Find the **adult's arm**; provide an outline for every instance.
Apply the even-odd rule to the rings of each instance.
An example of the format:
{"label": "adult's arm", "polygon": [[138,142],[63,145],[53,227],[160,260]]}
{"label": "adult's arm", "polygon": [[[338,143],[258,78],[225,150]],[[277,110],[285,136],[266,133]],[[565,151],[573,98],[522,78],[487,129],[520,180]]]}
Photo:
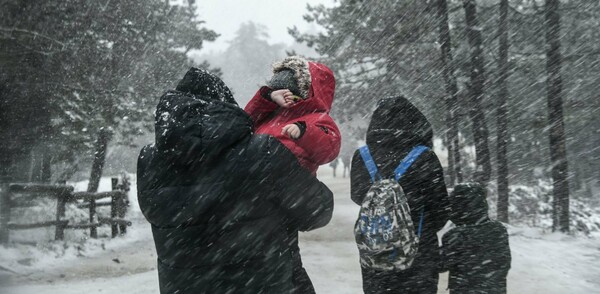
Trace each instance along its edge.
{"label": "adult's arm", "polygon": [[356,204],[361,205],[363,200],[371,185],[371,179],[369,175],[368,171],[362,159],[358,150],[356,150],[352,158],[351,165],[350,175],[351,183],[351,198]]}
{"label": "adult's arm", "polygon": [[259,124],[263,120],[268,117],[271,113],[278,109],[278,105],[270,99],[269,94],[270,96],[271,89],[266,86],[262,86],[256,93],[246,106],[244,110],[251,118],[255,126]]}
{"label": "adult's arm", "polygon": [[191,199],[195,199],[197,192],[185,186],[171,185],[177,174],[167,171],[167,167],[171,162],[158,157],[156,148],[152,145],[148,145],[143,147],[138,157],[137,170],[137,194],[139,207],[145,218],[153,225],[159,227],[175,227],[188,221],[192,215],[204,212],[208,209],[197,205],[187,205]]}
{"label": "adult's arm", "polygon": [[[137,195],[140,208],[143,214],[149,222],[155,225],[161,225],[165,212],[163,208],[159,207],[160,204],[156,201],[157,199],[155,191],[159,186],[159,182],[162,177],[162,171],[158,168],[152,168],[151,163],[156,155],[156,148],[152,145],[147,145],[142,148],[138,157],[137,166]],[[172,202],[167,208],[176,207]]]}
{"label": "adult's arm", "polygon": [[326,113],[314,113],[303,116],[299,122],[304,123],[305,127],[304,132],[300,138],[296,140],[297,144],[309,153],[311,159],[316,163],[320,165],[328,163],[334,160],[339,155],[341,144],[341,135],[337,126],[331,117]]}
{"label": "adult's arm", "polygon": [[329,223],[332,217],[334,201],[332,191],[308,171],[300,166],[292,153],[274,138],[270,137],[271,142],[268,159],[272,165],[274,174],[270,176],[272,179],[276,197],[275,201],[286,216],[286,219],[291,227],[301,231],[308,231],[322,227]]}

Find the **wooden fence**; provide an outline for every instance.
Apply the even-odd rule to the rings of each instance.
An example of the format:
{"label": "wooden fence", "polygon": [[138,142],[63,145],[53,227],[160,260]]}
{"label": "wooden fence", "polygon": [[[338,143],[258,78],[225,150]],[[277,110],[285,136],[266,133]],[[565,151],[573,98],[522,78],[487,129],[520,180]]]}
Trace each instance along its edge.
{"label": "wooden fence", "polygon": [[[113,239],[120,234],[125,234],[127,226],[131,225],[130,221],[124,219],[128,204],[127,195],[129,184],[126,180],[119,184],[118,178],[112,178],[112,191],[91,193],[87,192],[74,192],[73,186],[65,185],[30,184],[10,183],[6,181],[0,181],[0,243],[8,243],[10,230],[21,230],[55,226],[55,240],[64,240],[64,229],[89,229],[91,238],[97,238],[97,227],[104,225],[110,225]],[[34,199],[39,197],[47,197],[56,198],[57,203],[55,220],[24,224],[11,223],[11,209],[31,207],[35,205]],[[71,223],[65,219],[66,203],[75,202],[79,208],[89,208],[89,223]],[[96,208],[100,206],[110,206],[110,217],[103,217],[97,216]]]}

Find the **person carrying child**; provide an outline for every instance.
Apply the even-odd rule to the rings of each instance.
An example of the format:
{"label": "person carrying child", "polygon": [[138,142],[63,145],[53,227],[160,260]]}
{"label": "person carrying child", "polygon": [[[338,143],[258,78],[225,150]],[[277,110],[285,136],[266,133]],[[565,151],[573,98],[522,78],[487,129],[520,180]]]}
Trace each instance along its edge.
{"label": "person carrying child", "polygon": [[[370,170],[376,170],[378,177],[393,181],[398,169],[405,165],[401,176],[395,179],[401,188],[397,190],[406,200],[410,209],[409,218],[413,227],[411,236],[418,235],[417,249],[410,265],[405,268],[381,269],[364,263],[364,256],[361,252],[361,266],[364,293],[436,293],[438,282],[439,249],[437,233],[445,224],[449,218],[449,203],[441,164],[433,149],[433,132],[430,124],[422,113],[405,98],[400,96],[380,100],[373,114],[367,131],[366,140],[370,160],[363,160],[364,147],[356,151],[352,159],[350,174],[351,180],[351,197],[354,202],[364,208],[363,202],[368,198],[367,194],[377,183],[371,177]],[[405,230],[411,230],[410,225],[405,225]],[[359,245],[359,253],[362,247],[364,243]],[[366,162],[371,162],[368,168]],[[408,237],[404,234],[401,238]],[[405,223],[409,223],[407,218]]]}
{"label": "person carrying child", "polygon": [[[339,129],[329,114],[334,99],[335,83],[333,72],[325,65],[307,60],[298,56],[292,56],[275,63],[272,69],[273,75],[266,85],[260,88],[244,109],[253,120],[255,133],[271,135],[279,141],[295,155],[300,165],[315,175],[319,166],[330,162],[337,158],[340,150],[341,140]],[[298,229],[290,226],[287,230],[293,263],[293,274],[292,278],[295,289],[292,293],[315,293],[314,288],[302,264],[298,243]]]}
{"label": "person carrying child", "polygon": [[506,279],[511,263],[511,256],[507,231],[501,222],[489,220],[485,189],[479,184],[471,183],[457,185],[452,193],[450,198],[451,210],[451,221],[457,226],[445,233],[442,239],[442,246],[441,250],[443,270],[449,270],[449,287],[450,293],[506,293]]}
{"label": "person carrying child", "polygon": [[254,122],[254,129],[257,134],[265,134],[272,135],[287,147],[295,155],[302,166],[315,174],[319,166],[330,162],[337,158],[340,150],[341,140],[339,129],[329,114],[334,99],[335,83],[333,72],[325,65],[307,60],[298,56],[290,56],[274,64],[272,69],[273,75],[266,86],[261,87],[247,105],[245,109]]}

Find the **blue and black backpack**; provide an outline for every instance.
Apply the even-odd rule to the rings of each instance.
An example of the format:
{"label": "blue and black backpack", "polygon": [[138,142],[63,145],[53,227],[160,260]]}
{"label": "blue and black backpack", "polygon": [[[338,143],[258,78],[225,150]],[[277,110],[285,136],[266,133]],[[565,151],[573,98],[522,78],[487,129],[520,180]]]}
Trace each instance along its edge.
{"label": "blue and black backpack", "polygon": [[380,174],[367,146],[363,146],[359,150],[362,158],[371,177],[372,184],[362,203],[358,219],[354,230],[356,242],[359,250],[361,263],[363,267],[381,270],[404,270],[410,267],[418,251],[419,240],[423,223],[423,211],[421,211],[417,233],[415,228],[406,196],[398,182],[401,177],[421,154],[430,148],[420,145],[413,148],[409,154],[403,159],[395,170],[394,178],[383,178]]}

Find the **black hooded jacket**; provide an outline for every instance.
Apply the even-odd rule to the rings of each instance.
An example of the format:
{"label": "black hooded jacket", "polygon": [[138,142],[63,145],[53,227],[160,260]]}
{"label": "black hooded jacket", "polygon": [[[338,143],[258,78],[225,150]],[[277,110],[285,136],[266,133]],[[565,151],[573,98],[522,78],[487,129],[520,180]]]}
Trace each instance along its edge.
{"label": "black hooded jacket", "polygon": [[158,268],[161,293],[287,293],[292,287],[292,259],[286,226],[300,230],[309,230],[324,226],[330,220],[333,208],[333,195],[327,187],[298,165],[295,156],[271,136],[252,134],[252,122],[246,113],[236,105],[231,93],[221,80],[202,70],[192,68],[174,91],[169,91],[160,98],[156,113],[156,143],[142,148],[138,161],[138,197],[142,212],[151,224],[158,257]]}
{"label": "black hooded jacket", "polygon": [[511,255],[507,230],[501,222],[489,220],[485,193],[485,189],[478,184],[461,184],[456,186],[450,198],[452,213],[452,222],[458,226],[450,230],[442,237],[442,254],[444,270],[449,270],[449,288],[451,293],[506,293],[506,278],[511,265]]}
{"label": "black hooded jacket", "polygon": [[[418,276],[420,268],[424,268],[428,275],[437,275],[437,264],[439,260],[438,242],[436,232],[442,228],[449,218],[449,205],[442,167],[435,153],[431,150],[425,152],[418,158],[401,178],[399,182],[407,196],[413,220],[418,220],[420,212],[424,208],[424,220],[418,254],[411,268]],[[417,145],[422,145],[432,148],[432,140],[433,134],[431,126],[423,114],[406,99],[402,97],[381,99],[373,114],[367,133],[366,142],[382,176],[393,178],[394,170],[405,156]],[[357,149],[352,159],[351,178],[351,197],[354,202],[360,205],[371,185],[371,178]],[[419,221],[414,221],[416,231]],[[399,284],[403,279],[397,278]]]}

